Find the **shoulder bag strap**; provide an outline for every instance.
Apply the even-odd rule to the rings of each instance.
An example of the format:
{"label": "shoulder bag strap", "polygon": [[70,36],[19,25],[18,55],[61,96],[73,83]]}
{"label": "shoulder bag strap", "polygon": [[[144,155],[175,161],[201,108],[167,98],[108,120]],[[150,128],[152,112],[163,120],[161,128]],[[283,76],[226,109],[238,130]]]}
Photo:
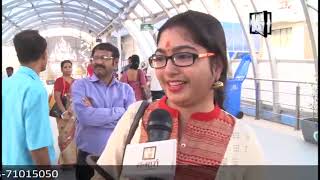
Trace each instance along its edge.
{"label": "shoulder bag strap", "polygon": [[140,120],[149,104],[148,101],[144,100],[140,106],[135,116],[132,124],[129,131],[126,141],[125,146],[130,143],[131,139],[132,139],[139,124],[139,120]]}
{"label": "shoulder bag strap", "polygon": [[[124,153],[125,151],[127,144],[129,144],[138,126],[140,118],[143,116],[145,110],[148,106],[149,104],[147,101],[143,101],[138,110],[135,116],[132,124],[129,131],[126,141],[124,149]],[[86,158],[86,162],[94,168],[100,175],[106,179],[113,179],[112,176],[109,175],[108,172],[98,165],[96,163],[99,157],[96,157],[92,155],[90,155]],[[123,164],[123,157],[122,160],[121,167]],[[123,153],[123,156],[124,158],[124,154]]]}
{"label": "shoulder bag strap", "polygon": [[126,148],[126,147],[131,141],[136,131],[139,124],[140,120],[149,104],[149,102],[145,100],[144,99],[138,110],[134,118],[133,123],[132,123],[126,140],[124,148],[124,152],[123,154],[121,166],[123,165],[124,156]]}

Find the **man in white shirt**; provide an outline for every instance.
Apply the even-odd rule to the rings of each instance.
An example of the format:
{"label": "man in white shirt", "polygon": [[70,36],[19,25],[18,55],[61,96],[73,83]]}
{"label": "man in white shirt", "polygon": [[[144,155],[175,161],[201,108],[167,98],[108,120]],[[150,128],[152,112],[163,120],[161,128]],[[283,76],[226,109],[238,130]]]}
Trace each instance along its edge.
{"label": "man in white shirt", "polygon": [[150,82],[150,89],[152,97],[152,101],[154,101],[158,99],[161,99],[165,94],[162,88],[161,87],[159,82],[157,78],[156,77],[155,73],[154,68],[148,67],[147,70],[147,75],[148,79]]}

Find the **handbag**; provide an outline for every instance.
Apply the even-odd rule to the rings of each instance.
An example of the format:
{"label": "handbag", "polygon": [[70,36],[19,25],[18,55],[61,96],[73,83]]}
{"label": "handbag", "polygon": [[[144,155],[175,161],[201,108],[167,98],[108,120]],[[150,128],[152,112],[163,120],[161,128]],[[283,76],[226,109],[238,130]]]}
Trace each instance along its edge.
{"label": "handbag", "polygon": [[[49,97],[49,115],[52,117],[60,118],[63,112],[60,110],[55,100],[54,95],[54,90],[53,88],[52,92]],[[67,104],[67,97],[65,95],[65,81],[63,78],[63,90],[61,98],[62,103],[65,108]]]}

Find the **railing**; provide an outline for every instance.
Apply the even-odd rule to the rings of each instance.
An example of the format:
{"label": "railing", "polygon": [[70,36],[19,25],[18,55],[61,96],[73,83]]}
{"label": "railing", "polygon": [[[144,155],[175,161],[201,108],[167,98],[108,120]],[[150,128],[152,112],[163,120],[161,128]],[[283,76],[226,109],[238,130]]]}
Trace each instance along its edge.
{"label": "railing", "polygon": [[[262,113],[271,115],[272,116],[267,118],[270,120],[285,124],[290,125],[295,127],[295,129],[299,130],[300,119],[310,117],[314,118],[318,116],[318,84],[314,82],[291,81],[289,80],[267,79],[250,78],[246,78],[242,86],[241,104],[242,108],[247,108],[255,111],[255,118],[260,120]],[[273,81],[279,83],[279,91],[275,93],[278,93],[279,98],[274,101],[272,89],[272,85]],[[285,119],[296,119],[295,125],[284,123],[282,120]],[[279,106],[279,112],[274,111],[274,106]],[[251,96],[255,93],[255,97]]]}

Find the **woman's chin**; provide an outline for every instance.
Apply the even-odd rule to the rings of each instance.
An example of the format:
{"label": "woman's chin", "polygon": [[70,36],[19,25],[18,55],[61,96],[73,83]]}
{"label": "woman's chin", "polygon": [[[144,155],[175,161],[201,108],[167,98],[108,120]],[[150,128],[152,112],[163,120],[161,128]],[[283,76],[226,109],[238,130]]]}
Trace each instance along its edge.
{"label": "woman's chin", "polygon": [[168,94],[167,96],[169,100],[170,101],[176,105],[182,106],[187,104],[190,99],[189,97],[188,99],[188,95],[184,94],[180,93],[182,94]]}

